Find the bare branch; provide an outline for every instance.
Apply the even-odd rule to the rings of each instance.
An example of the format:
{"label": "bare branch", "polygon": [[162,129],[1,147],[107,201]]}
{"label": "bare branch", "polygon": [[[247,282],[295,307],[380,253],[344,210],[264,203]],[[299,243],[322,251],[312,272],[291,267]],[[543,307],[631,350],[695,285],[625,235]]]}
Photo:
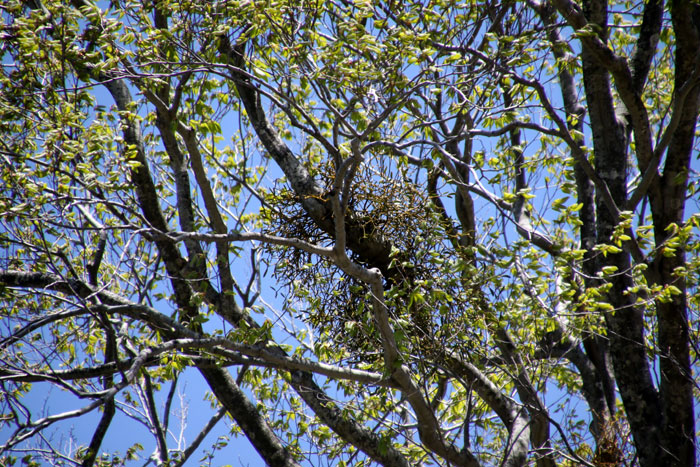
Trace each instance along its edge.
{"label": "bare branch", "polygon": [[181,454],[173,465],[175,467],[179,467],[184,466],[187,461],[197,449],[204,439],[225,415],[227,411],[224,407],[220,407],[216,413],[205,425],[190,444]]}

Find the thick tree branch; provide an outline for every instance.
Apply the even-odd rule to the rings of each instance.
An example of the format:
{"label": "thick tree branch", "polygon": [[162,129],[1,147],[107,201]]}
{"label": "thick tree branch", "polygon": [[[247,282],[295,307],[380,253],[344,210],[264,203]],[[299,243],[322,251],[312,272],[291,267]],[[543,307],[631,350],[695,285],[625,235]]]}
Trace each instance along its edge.
{"label": "thick tree branch", "polygon": [[[167,232],[169,228],[160,207],[161,201],[153,182],[144,148],[144,143],[139,126],[137,125],[131,112],[132,101],[131,94],[125,82],[120,80],[113,80],[104,84],[114,99],[118,108],[125,114],[122,118],[124,139],[127,146],[133,149],[131,154],[125,154],[126,157],[133,157],[139,165],[131,169],[131,177],[140,207],[149,225],[162,232]],[[180,277],[186,263],[180,253],[169,240],[161,239],[155,241],[165,263],[178,304],[190,304],[191,289],[188,283]],[[185,316],[193,316],[198,312],[188,305],[185,309]]]}
{"label": "thick tree branch", "polygon": [[645,3],[641,27],[630,63],[633,80],[633,85],[637,93],[641,95],[649,73],[660,35],[663,22],[664,0],[652,0]]}
{"label": "thick tree branch", "polygon": [[116,408],[113,396],[105,401],[103,412],[89,445],[87,454],[83,460],[82,465],[84,467],[91,467],[95,461],[101,445],[106,435],[108,429],[116,412]]}
{"label": "thick tree branch", "polygon": [[[664,451],[669,453],[668,462],[681,466],[694,466],[697,461],[697,437],[692,435],[696,430],[697,395],[694,397],[694,378],[691,360],[691,338],[688,296],[689,284],[686,275],[677,273],[687,267],[687,246],[681,243],[672,254],[658,254],[651,265],[661,285],[667,286],[672,284],[679,292],[668,300],[656,299],[655,304],[658,327],[658,349],[660,373],[659,384],[663,425]],[[686,217],[685,210],[692,156],[697,153],[697,122],[700,111],[700,54],[700,6],[695,3],[674,1],[671,6],[671,17],[676,40],[674,85],[677,91],[674,97],[674,107],[679,103],[680,95],[684,90],[688,93],[681,108],[675,108],[669,127],[673,122],[674,130],[670,133],[663,173],[659,181],[661,196],[650,196],[657,245],[662,245],[674,234],[671,225],[681,225]]]}
{"label": "thick tree branch", "polygon": [[[599,25],[590,25],[583,12],[572,0],[552,0],[552,2],[569,24],[578,32],[578,36],[587,52],[594,56],[598,63],[609,71],[615,79],[615,86],[627,110],[635,137],[636,155],[645,167],[653,157],[652,140],[652,134],[647,110],[641,97],[641,85],[637,84],[642,79],[641,75],[635,77],[625,58],[617,55],[608,47],[604,41],[593,29]],[[640,57],[639,60],[648,60],[652,57]]]}
{"label": "thick tree branch", "polygon": [[[629,123],[618,117],[610,80],[612,74],[619,94],[630,116],[638,159],[644,161],[652,157],[650,128],[647,112],[639,94],[634,90],[632,75],[625,59],[614,54],[604,42],[607,38],[607,3],[599,1],[585,4],[585,13],[569,0],[558,0],[553,3],[574,29],[578,31],[582,43],[583,75],[595,153],[595,170],[615,199],[624,207],[627,197],[627,152],[629,144],[627,127]],[[616,379],[642,464],[657,456],[653,452],[661,442],[662,422],[657,416],[660,409],[659,393],[655,389],[645,346],[644,311],[636,305],[628,293],[633,284],[631,274],[618,274],[609,279],[610,289],[605,297],[616,312],[604,314]],[[619,214],[597,199],[597,243],[608,243],[620,219]],[[597,267],[613,266],[619,271],[629,271],[631,266],[629,254],[623,252],[605,257],[598,256]]]}
{"label": "thick tree branch", "polygon": [[[214,368],[200,368],[208,383],[246,434],[260,455],[271,465],[297,465],[285,448],[252,404],[238,387],[225,370]],[[169,231],[159,207],[160,202],[148,169],[148,162],[143,151],[144,146],[139,130],[132,121],[125,119],[124,130],[125,140],[136,148],[137,159],[140,163],[139,167],[131,171],[142,210],[149,223],[162,232]],[[190,286],[182,277],[184,266],[182,258],[171,242],[160,238],[155,241],[171,277],[171,281],[176,292],[176,303],[182,311],[181,317],[190,322],[199,312],[192,304]],[[128,111],[131,102],[130,95],[125,83],[120,80],[106,84],[119,108]],[[209,287],[205,287],[206,292],[214,291]],[[212,298],[218,302],[217,297]]]}

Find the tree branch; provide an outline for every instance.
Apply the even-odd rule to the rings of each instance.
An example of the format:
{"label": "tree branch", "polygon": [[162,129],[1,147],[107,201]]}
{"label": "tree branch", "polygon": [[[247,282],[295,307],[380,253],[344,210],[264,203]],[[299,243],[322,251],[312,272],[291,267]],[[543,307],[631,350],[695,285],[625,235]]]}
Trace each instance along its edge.
{"label": "tree branch", "polygon": [[456,354],[452,352],[446,356],[449,367],[455,376],[462,378],[466,381],[466,386],[474,389],[490,408],[494,410],[509,432],[509,442],[505,449],[504,458],[501,465],[520,466],[526,464],[529,447],[529,439],[530,435],[529,420],[522,407],[520,407],[511,399],[502,394],[498,387],[487,378],[479,369]]}
{"label": "tree branch", "polygon": [[205,425],[196,436],[190,445],[183,451],[181,455],[173,465],[173,467],[182,467],[196,450],[204,439],[225,415],[227,411],[224,407],[220,407],[216,413]]}
{"label": "tree branch", "polygon": [[[615,80],[615,86],[629,114],[635,138],[635,146],[638,159],[642,162],[641,166],[646,166],[653,156],[652,141],[652,134],[647,110],[641,98],[641,76],[634,76],[625,58],[615,54],[593,30],[580,8],[572,0],[552,0],[552,2],[566,20],[578,33],[578,37],[586,49],[595,57],[597,61],[611,73]],[[640,56],[635,58],[642,59],[640,51]],[[649,61],[652,57],[645,57]]]}

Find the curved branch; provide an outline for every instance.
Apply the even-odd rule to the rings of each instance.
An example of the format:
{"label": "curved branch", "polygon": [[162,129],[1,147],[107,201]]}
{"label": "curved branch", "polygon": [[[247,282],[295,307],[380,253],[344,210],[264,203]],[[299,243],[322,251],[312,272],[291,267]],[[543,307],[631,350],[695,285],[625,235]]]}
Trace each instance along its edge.
{"label": "curved branch", "polygon": [[497,414],[508,430],[509,434],[509,443],[505,450],[505,457],[501,465],[520,466],[526,464],[530,435],[529,420],[522,407],[520,407],[511,399],[502,394],[498,387],[487,378],[479,369],[469,362],[465,361],[459,356],[451,352],[447,357],[447,361],[453,374],[465,380],[468,387],[472,387],[486,403]]}
{"label": "curved branch", "polygon": [[[159,330],[172,339],[160,346],[152,347],[150,351],[156,355],[175,348],[182,349],[191,348],[206,349],[217,355],[236,358],[236,354],[257,358],[276,368],[289,370],[307,371],[324,375],[328,377],[384,386],[393,387],[396,386],[377,373],[332,365],[296,357],[291,357],[280,353],[278,347],[263,345],[246,345],[219,338],[206,338],[147,306],[137,304],[105,291],[100,291],[95,294],[108,304],[91,304],[85,311],[128,316],[145,322],[155,329]],[[46,288],[70,294],[74,291],[81,290],[84,297],[91,296],[89,286],[76,280],[64,280],[57,276],[40,273],[27,273],[20,271],[0,270],[0,280],[13,287],[34,288]],[[116,372],[128,365],[133,367],[133,360],[105,364],[91,369],[64,370],[55,374],[64,379],[73,379],[94,377]],[[19,375],[6,370],[0,373],[0,379],[18,379]],[[40,377],[32,373],[22,376],[22,381]],[[236,352],[232,356],[229,351]]]}
{"label": "curved branch", "polygon": [[[49,313],[33,320],[18,329],[9,336],[0,341],[0,351],[14,344],[30,333],[47,325],[54,322],[82,315],[88,312],[86,310],[78,308],[73,310],[63,310],[53,313]],[[0,274],[2,274],[2,270],[0,270]]]}
{"label": "curved branch", "polygon": [[227,411],[223,405],[210,420],[205,425],[196,436],[187,448],[183,451],[181,455],[173,465],[173,467],[182,467],[196,450],[204,439],[225,415]]}

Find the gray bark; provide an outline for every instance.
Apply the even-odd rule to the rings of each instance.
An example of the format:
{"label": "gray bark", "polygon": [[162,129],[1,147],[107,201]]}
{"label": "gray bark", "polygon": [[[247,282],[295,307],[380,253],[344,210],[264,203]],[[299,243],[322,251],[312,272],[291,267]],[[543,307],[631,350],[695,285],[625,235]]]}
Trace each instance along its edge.
{"label": "gray bark", "polygon": [[[681,245],[672,256],[658,255],[653,263],[653,270],[661,284],[676,286],[681,292],[669,301],[656,301],[659,352],[661,411],[665,424],[663,428],[664,444],[673,465],[684,466],[694,466],[697,460],[695,413],[693,391],[695,386],[690,359],[690,343],[686,279],[673,271],[686,264],[685,246]],[[677,1],[672,3],[671,14],[676,35],[675,78],[674,86],[677,92],[690,84],[690,89],[681,109],[678,124],[670,141],[662,174],[658,180],[658,189],[651,190],[650,195],[655,232],[656,245],[661,245],[671,233],[665,228],[673,223],[678,224],[683,222],[689,170],[698,115],[700,95],[700,5]]]}
{"label": "gray bark", "polygon": [[[687,178],[698,111],[700,60],[696,52],[700,47],[700,9],[686,2],[673,2],[671,12],[676,40],[675,77],[675,99],[670,120],[656,148],[652,149],[648,116],[641,102],[641,95],[655,50],[663,14],[663,3],[656,1],[646,3],[639,36],[629,66],[605,46],[607,14],[605,2],[589,2],[584,5],[583,16],[577,5],[568,1],[556,1],[557,8],[576,30],[593,23],[597,37],[583,37],[583,73],[594,143],[597,173],[605,182],[617,205],[633,208],[646,195],[651,205],[656,245],[660,246],[669,238],[668,225],[683,222]],[[658,327],[660,380],[658,390],[653,384],[644,345],[643,312],[624,293],[632,285],[630,253],[626,251],[600,259],[597,266],[613,265],[623,272],[610,279],[613,286],[607,297],[617,311],[605,315],[615,374],[640,461],[642,466],[671,465],[694,466],[696,461],[692,371],[690,364],[689,337],[685,281],[671,272],[685,263],[685,251],[681,246],[670,256],[657,254],[646,277],[650,283],[677,286],[681,292],[670,300],[655,303]],[[642,178],[632,198],[628,203],[626,185],[628,137],[634,135],[638,165]],[[597,198],[597,243],[607,243],[618,220]],[[615,77],[615,85],[622,102],[616,106],[612,100],[610,74]],[[658,167],[665,149],[667,158],[661,174]]]}
{"label": "gray bark", "polygon": [[[645,347],[643,313],[625,292],[633,285],[629,274],[619,274],[610,279],[613,285],[606,298],[616,311],[604,314],[609,332],[610,348],[616,379],[643,466],[658,459],[656,451],[661,443],[661,431],[658,416],[660,409],[658,395],[653,383]],[[599,62],[596,56],[585,45],[582,52],[584,84],[592,130],[596,172],[606,185],[617,205],[624,205],[627,197],[627,137],[625,125],[616,116],[609,73]],[[596,200],[597,226],[597,244],[609,244],[618,219],[598,196]],[[601,40],[606,41],[607,12],[605,2],[590,2],[585,12],[587,19],[598,27]],[[629,271],[631,266],[629,254],[624,251],[604,258],[600,255],[596,270],[606,266],[616,266],[618,271]]]}

